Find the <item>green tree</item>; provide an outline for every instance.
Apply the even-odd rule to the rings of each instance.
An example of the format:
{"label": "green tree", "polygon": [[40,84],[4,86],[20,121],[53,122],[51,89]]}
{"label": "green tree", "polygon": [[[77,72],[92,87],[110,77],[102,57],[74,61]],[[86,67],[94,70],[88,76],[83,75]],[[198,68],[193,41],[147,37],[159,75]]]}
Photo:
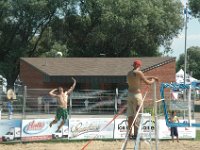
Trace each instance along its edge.
{"label": "green tree", "polygon": [[52,20],[59,15],[60,10],[67,8],[68,1],[64,0],[48,0],[50,1],[42,0],[5,0],[0,2],[0,72],[3,76],[7,78],[9,86],[12,86],[15,80],[19,73],[19,58],[26,56],[36,56],[40,53],[37,48],[38,44],[42,37],[44,32]]}
{"label": "green tree", "polygon": [[63,40],[67,43],[69,51],[69,55],[74,56],[98,56],[102,53],[109,57],[118,56],[118,57],[129,56],[155,56],[159,55],[158,46],[164,45],[167,49],[171,40],[178,34],[180,30],[183,26],[183,15],[181,15],[182,10],[182,6],[180,1],[168,0],[159,0],[161,1],[154,0],[150,1],[142,0],[96,0],[84,1],[80,0],[80,10],[75,14],[69,15],[65,17],[64,24],[66,38]]}
{"label": "green tree", "polygon": [[45,43],[41,48],[47,51],[51,49],[54,42],[56,41],[67,47],[69,56],[93,56],[97,57],[103,54],[108,57],[146,56],[156,56],[160,55],[158,48],[162,45],[164,46],[166,52],[170,52],[170,42],[177,35],[183,26],[182,4],[177,0],[167,0],[169,1],[162,0],[158,1],[154,0],[150,1],[142,0],[103,0],[88,0],[90,1],[76,0],[72,6],[76,6],[76,8],[72,9],[65,14],[64,18],[56,18],[50,25],[52,33],[50,41],[51,41],[50,48]]}
{"label": "green tree", "polygon": [[[192,76],[195,78],[200,79],[200,70],[198,69],[200,65],[200,47],[191,47],[187,49],[187,53],[188,57],[187,62],[187,73],[190,74],[192,73]],[[183,54],[181,54],[177,62],[177,70],[181,69],[180,68],[184,69],[184,61],[185,55]]]}
{"label": "green tree", "polygon": [[160,55],[158,49],[159,46],[163,45],[167,47],[174,36],[178,35],[179,31],[183,25],[182,7],[179,0],[153,0],[149,1],[143,0],[60,0],[5,0],[0,2],[0,72],[6,78],[11,86],[19,73],[19,57],[40,56],[45,54],[48,56],[52,56],[55,52],[60,51],[66,56],[99,56],[100,54],[104,54],[109,57],[142,56],[156,56]]}
{"label": "green tree", "polygon": [[200,0],[189,0],[189,7],[191,10],[193,16],[200,19]]}

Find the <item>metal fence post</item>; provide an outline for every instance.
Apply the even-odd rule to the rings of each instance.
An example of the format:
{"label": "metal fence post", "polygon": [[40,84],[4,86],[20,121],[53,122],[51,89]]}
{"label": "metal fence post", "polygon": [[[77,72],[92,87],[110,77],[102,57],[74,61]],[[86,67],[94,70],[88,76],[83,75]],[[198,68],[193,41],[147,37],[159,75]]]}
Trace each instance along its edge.
{"label": "metal fence post", "polygon": [[70,96],[70,101],[69,114],[69,119],[71,119],[71,115],[72,107],[72,96]]}
{"label": "metal fence post", "polygon": [[118,88],[116,88],[115,99],[115,103],[114,101],[115,105],[115,109],[113,110],[115,110],[114,114],[117,114],[118,108],[117,109],[118,99]]}
{"label": "metal fence post", "polygon": [[26,104],[27,92],[27,86],[24,86],[23,99],[23,108],[22,112],[23,110],[22,119],[23,119],[27,118],[25,117],[26,113],[25,115],[26,108]]}
{"label": "metal fence post", "polygon": [[157,108],[157,104],[156,99],[157,101],[156,94],[156,82],[154,82],[153,85],[153,97],[154,103],[155,117],[155,142],[156,150],[158,150],[158,121]]}

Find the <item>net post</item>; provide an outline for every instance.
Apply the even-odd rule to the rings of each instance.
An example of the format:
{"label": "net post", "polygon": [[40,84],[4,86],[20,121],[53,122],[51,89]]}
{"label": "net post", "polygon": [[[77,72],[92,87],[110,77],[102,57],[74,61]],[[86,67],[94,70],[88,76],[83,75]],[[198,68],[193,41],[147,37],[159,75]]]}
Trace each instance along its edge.
{"label": "net post", "polygon": [[155,113],[154,111],[155,115],[155,145],[156,147],[155,146],[156,150],[158,150],[158,121],[157,108],[157,104],[156,99],[157,101],[156,96],[156,82],[154,82],[153,85],[153,95],[154,105],[154,109]]}

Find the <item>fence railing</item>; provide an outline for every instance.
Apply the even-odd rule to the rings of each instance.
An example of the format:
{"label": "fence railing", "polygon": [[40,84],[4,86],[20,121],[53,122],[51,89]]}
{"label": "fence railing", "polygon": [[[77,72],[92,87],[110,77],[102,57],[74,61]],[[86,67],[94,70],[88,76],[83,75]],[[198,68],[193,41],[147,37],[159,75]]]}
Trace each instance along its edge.
{"label": "fence railing", "polygon": [[[28,88],[25,86],[18,94],[17,92],[16,100],[12,100],[10,101],[6,99],[6,94],[0,94],[0,106],[2,118],[39,118],[53,117],[56,111],[57,105],[57,99],[50,96],[48,92],[52,89],[40,89]],[[120,107],[126,103],[127,90],[118,90],[116,94],[115,90],[75,90],[70,96],[68,100],[68,108],[70,115],[112,115],[116,113]]]}
{"label": "fence railing", "polygon": [[[6,94],[1,92],[0,95],[0,106],[1,118],[10,119],[15,118],[19,119],[30,118],[45,118],[54,117],[56,111],[57,105],[57,100],[49,95],[49,91],[52,89],[44,89],[28,88],[25,86],[20,88],[17,92],[17,96],[16,100],[8,101],[6,98]],[[73,115],[113,115],[119,112],[120,109],[126,104],[127,96],[127,89],[121,90],[116,89],[114,90],[98,90],[86,89],[84,90],[75,90],[70,96],[68,100],[68,108],[70,116]],[[152,98],[147,96],[147,97],[144,103],[144,112],[153,114],[154,109],[153,104]],[[158,103],[158,114],[162,115],[163,111],[162,103]],[[166,101],[168,107],[169,109],[171,105],[171,101],[169,96]],[[167,90],[166,95],[168,96],[171,94]],[[151,87],[149,93],[153,93]],[[122,113],[125,114],[126,112]]]}

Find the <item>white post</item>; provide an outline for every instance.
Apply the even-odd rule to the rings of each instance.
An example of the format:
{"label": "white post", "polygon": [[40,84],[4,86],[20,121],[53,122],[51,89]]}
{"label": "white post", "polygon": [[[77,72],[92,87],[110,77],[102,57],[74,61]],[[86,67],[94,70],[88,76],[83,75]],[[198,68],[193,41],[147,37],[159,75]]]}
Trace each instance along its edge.
{"label": "white post", "polygon": [[117,115],[117,110],[118,98],[118,88],[116,88],[115,101],[115,112]]}
{"label": "white post", "polygon": [[[184,13],[185,11],[185,18],[186,16],[185,21],[185,49],[184,53],[185,51],[184,62],[184,85],[186,85],[186,79],[187,73],[186,75],[187,69],[187,30],[188,16],[188,5],[186,2],[186,7]],[[184,101],[186,101],[186,91],[184,88]],[[182,119],[185,119],[185,109],[184,112],[184,118]]]}
{"label": "white post", "polygon": [[185,49],[184,53],[185,51],[184,62],[184,84],[186,84],[186,74],[187,70],[186,72],[187,68],[187,30],[188,16],[188,5],[186,2],[186,7],[184,13],[185,11]]}
{"label": "white post", "polygon": [[156,99],[157,101],[156,96],[156,82],[154,82],[153,85],[153,97],[154,103],[155,117],[155,142],[156,150],[158,150],[158,123],[157,125],[158,121],[156,120],[158,120],[157,116],[158,118],[157,113],[157,104]]}
{"label": "white post", "polygon": [[150,113],[149,119],[150,123],[149,130],[149,140],[150,146],[150,150],[152,150],[152,142],[151,144],[152,138],[151,136],[152,132],[152,115]]}
{"label": "white post", "polygon": [[[183,89],[183,101],[186,102],[187,101],[186,98],[187,100],[186,89]],[[185,108],[184,111],[183,118],[184,120],[186,115],[185,114]]]}
{"label": "white post", "polygon": [[191,127],[191,86],[190,84],[188,91],[188,122],[190,125]]}

